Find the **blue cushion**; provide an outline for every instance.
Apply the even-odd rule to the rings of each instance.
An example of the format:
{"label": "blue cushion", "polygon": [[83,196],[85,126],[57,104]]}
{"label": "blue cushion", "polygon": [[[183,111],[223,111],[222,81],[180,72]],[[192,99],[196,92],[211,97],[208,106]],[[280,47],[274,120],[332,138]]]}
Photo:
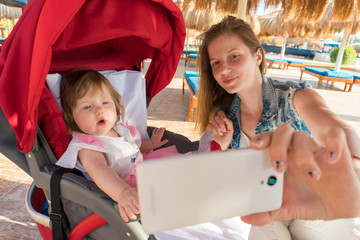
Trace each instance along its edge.
{"label": "blue cushion", "polygon": [[190,54],[186,57],[190,58],[194,58],[195,60],[198,56],[198,54],[194,53],[192,54]]}
{"label": "blue cushion", "polygon": [[185,50],[184,48],[183,53],[196,54],[197,52],[197,50]]}
{"label": "blue cushion", "polygon": [[199,72],[193,71],[185,71],[184,74],[186,79],[188,79],[190,77],[198,77],[199,76]]}
{"label": "blue cushion", "polygon": [[285,60],[289,63],[294,63],[299,64],[303,64],[303,62],[290,60]]}
{"label": "blue cushion", "polygon": [[353,79],[353,76],[349,74],[341,72],[337,72],[329,70],[329,69],[313,67],[305,67],[305,69],[318,74],[325,76],[340,78],[351,79]]}
{"label": "blue cushion", "polygon": [[194,92],[197,92],[199,83],[199,77],[191,77],[187,78],[187,79],[191,87]]}
{"label": "blue cushion", "polygon": [[326,76],[330,76],[328,74],[329,70],[324,68],[312,67],[305,67],[305,71],[306,70],[322,75]]}
{"label": "blue cushion", "polygon": [[267,58],[266,59],[267,61],[280,62],[287,62],[287,60],[283,60],[279,58],[273,58],[275,59]]}
{"label": "blue cushion", "polygon": [[[347,74],[352,75],[354,79],[360,79],[360,73],[358,72],[356,72],[348,70],[340,70],[340,72]],[[334,71],[334,69],[329,69],[332,71]]]}

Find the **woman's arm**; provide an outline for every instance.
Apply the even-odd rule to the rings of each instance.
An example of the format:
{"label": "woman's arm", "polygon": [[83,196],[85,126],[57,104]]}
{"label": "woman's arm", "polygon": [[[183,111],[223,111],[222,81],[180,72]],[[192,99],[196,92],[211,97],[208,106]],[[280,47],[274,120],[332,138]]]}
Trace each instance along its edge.
{"label": "woman's arm", "polygon": [[121,216],[125,222],[129,222],[129,218],[133,220],[137,218],[135,214],[139,214],[139,206],[138,197],[136,189],[132,188],[120,178],[117,174],[108,164],[104,154],[99,152],[87,149],[81,149],[78,154],[81,163],[87,172],[99,188],[101,189],[115,201],[118,202],[119,210]]}
{"label": "woman's arm", "polygon": [[327,107],[323,99],[317,92],[312,89],[304,89],[295,92],[293,98],[293,104],[299,116],[303,119],[305,123],[308,127],[315,139],[318,143],[326,146],[330,144],[331,145],[332,138],[328,137],[333,135],[332,130],[338,128],[342,128],[346,135],[347,145],[352,155],[360,156],[360,149],[359,147],[360,139],[356,132]]}

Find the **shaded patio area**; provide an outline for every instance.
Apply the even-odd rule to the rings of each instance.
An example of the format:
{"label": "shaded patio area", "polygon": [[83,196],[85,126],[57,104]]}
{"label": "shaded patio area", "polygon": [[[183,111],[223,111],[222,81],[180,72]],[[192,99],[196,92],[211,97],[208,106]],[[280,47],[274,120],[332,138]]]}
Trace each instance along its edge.
{"label": "shaded patio area", "polygon": [[[0,198],[0,239],[9,240],[28,240],[33,239],[40,240],[41,238],[37,230],[35,223],[31,220],[26,211],[24,201],[27,188],[32,181],[30,177],[3,156],[0,153],[0,187],[1,191]],[[187,121],[189,98],[186,91],[182,95],[182,83],[183,75],[185,70],[196,70],[195,64],[191,63],[184,66],[185,59],[181,58],[176,73],[171,83],[153,99],[147,111],[149,126],[164,127],[169,130],[184,135],[194,141],[199,139],[200,135],[194,129],[196,123]],[[343,83],[336,83],[332,86],[323,84],[322,89],[316,89],[318,79],[310,75],[304,74],[303,80],[309,82],[313,87],[325,100],[330,108],[335,112],[345,121],[354,128],[360,136],[360,105],[360,85],[354,85],[352,92],[343,92]],[[285,71],[281,69],[269,69],[267,76],[280,80],[288,80],[299,81],[300,73],[299,68],[290,67]],[[145,73],[150,61],[146,61],[144,71]]]}

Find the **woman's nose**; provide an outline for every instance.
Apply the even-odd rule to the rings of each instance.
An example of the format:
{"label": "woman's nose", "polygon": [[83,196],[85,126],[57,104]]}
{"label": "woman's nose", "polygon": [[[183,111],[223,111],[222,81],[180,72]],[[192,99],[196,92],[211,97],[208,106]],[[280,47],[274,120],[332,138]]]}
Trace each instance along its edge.
{"label": "woman's nose", "polygon": [[224,61],[224,63],[223,61],[220,65],[220,73],[225,74],[226,74],[230,71],[230,67],[228,63]]}

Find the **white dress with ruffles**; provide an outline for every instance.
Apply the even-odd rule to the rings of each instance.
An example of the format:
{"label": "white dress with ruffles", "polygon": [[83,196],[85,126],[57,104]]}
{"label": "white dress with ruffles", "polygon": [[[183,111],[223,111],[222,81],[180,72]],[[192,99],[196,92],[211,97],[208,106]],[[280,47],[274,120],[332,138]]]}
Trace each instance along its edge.
{"label": "white dress with ruffles", "polygon": [[135,178],[135,170],[137,164],[143,161],[143,157],[139,149],[141,143],[140,134],[134,127],[121,124],[117,124],[114,129],[121,137],[96,136],[75,132],[73,133],[73,137],[66,151],[57,162],[56,164],[65,168],[75,168],[82,172],[86,178],[92,180],[82,165],[78,158],[78,151],[81,149],[88,149],[105,153],[106,155],[109,166],[125,181],[132,185],[132,178]]}

